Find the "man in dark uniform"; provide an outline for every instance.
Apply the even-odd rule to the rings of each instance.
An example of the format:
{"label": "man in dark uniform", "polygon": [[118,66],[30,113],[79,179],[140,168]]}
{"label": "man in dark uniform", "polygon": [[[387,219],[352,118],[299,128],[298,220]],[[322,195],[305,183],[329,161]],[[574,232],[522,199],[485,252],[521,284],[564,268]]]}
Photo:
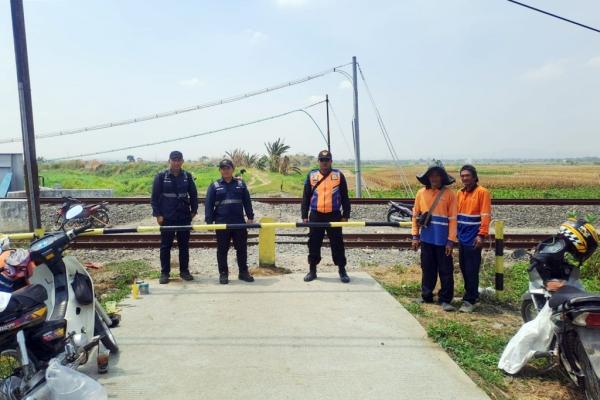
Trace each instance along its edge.
{"label": "man in dark uniform", "polygon": [[[318,153],[319,169],[310,171],[305,182],[301,211],[303,222],[347,222],[351,211],[347,185],[344,174],[340,171],[332,168],[332,155],[327,149]],[[308,257],[309,273],[303,278],[307,283],[317,278],[316,269],[321,259],[321,248],[325,232],[329,238],[334,264],[338,266],[340,279],[343,283],[351,282],[345,269],[346,263],[345,251],[342,232],[342,228],[310,228],[308,241],[309,253]]]}
{"label": "man in dark uniform", "polygon": [[[244,216],[244,210],[249,223],[253,223],[254,215],[249,192],[245,183],[239,178],[233,178],[234,166],[232,160],[224,159],[219,163],[219,168],[222,178],[210,185],[207,191],[205,202],[205,220],[207,224],[241,224],[246,223]],[[248,271],[247,258],[247,229],[233,229],[229,230],[216,230],[217,244],[217,258],[219,274],[219,283],[224,284],[229,283],[227,257],[231,241],[233,241],[239,270],[238,279],[248,282],[255,281]]]}
{"label": "man in dark uniform", "polygon": [[[183,226],[190,225],[198,210],[198,197],[194,179],[190,173],[182,169],[183,161],[183,154],[179,151],[171,151],[169,158],[169,169],[158,173],[155,177],[153,183],[151,202],[154,217],[156,217],[158,224],[162,226]],[[167,284],[169,280],[170,268],[170,252],[176,235],[179,251],[179,265],[181,278],[187,281],[194,280],[189,271],[189,246],[190,230],[172,231],[161,232],[161,240],[160,253],[161,269],[160,284]]]}

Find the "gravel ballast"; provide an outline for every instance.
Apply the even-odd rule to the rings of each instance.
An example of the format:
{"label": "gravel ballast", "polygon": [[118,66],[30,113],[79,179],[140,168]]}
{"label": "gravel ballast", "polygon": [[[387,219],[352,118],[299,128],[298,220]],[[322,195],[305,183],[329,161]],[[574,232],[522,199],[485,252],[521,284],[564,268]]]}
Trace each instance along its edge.
{"label": "gravel ballast", "polygon": [[[493,208],[493,218],[505,221],[505,233],[554,233],[569,211],[575,210],[583,214],[590,214],[600,215],[600,206],[564,206],[500,205]],[[354,249],[347,249],[348,270],[353,271],[370,266],[413,265],[418,263],[418,253],[406,250],[388,249]],[[99,263],[136,259],[146,260],[155,268],[159,268],[159,249],[146,249],[128,250],[112,249],[110,250],[76,250],[71,252],[84,261]],[[111,226],[132,226],[157,224],[151,214],[151,205],[109,205]],[[277,266],[286,268],[294,272],[305,271],[307,267],[307,245],[279,244],[277,248]],[[255,217],[256,221],[265,216],[288,222],[300,220],[300,205],[276,205],[254,202]],[[213,276],[217,276],[216,249],[190,249],[190,268],[192,273]],[[351,219],[374,221],[384,221],[387,213],[387,205],[354,205]],[[50,230],[53,225],[58,205],[42,205],[42,215],[44,226]],[[325,271],[336,271],[337,267],[333,265],[329,247],[323,247],[323,260],[318,270]],[[384,228],[359,228],[345,229],[344,232],[408,232],[408,229]],[[248,251],[250,267],[256,266],[258,259],[258,246],[249,246]],[[237,273],[237,266],[235,262],[235,252],[232,247],[229,259],[230,273]],[[203,222],[204,207],[201,205],[194,223],[199,224]],[[177,274],[177,249],[172,252],[173,271]],[[295,229],[285,231],[304,232],[308,231]]]}

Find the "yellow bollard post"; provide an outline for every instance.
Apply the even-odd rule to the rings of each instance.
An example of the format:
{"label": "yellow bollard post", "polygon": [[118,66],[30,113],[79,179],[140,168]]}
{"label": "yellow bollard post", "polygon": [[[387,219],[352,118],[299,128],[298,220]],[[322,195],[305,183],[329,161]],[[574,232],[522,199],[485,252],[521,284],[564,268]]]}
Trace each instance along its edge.
{"label": "yellow bollard post", "polygon": [[504,221],[495,221],[495,256],[496,254],[495,263],[495,288],[500,291],[504,289],[504,260],[503,256],[504,244]]}
{"label": "yellow bollard post", "polygon": [[[275,228],[271,227],[260,228],[259,237],[259,267],[275,267]],[[264,217],[258,222],[263,223],[270,223],[274,222],[274,218]]]}
{"label": "yellow bollard post", "polygon": [[131,286],[131,291],[133,300],[134,299],[138,299],[139,297],[139,288],[138,284],[134,281]]}

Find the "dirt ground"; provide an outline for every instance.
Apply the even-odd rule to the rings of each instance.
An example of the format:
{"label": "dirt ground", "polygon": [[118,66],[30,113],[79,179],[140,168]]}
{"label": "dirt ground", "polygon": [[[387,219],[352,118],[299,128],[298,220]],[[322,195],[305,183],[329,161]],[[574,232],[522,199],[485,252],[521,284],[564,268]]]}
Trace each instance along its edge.
{"label": "dirt ground", "polygon": [[[556,366],[548,372],[544,371],[544,367],[527,366],[516,376],[507,375],[504,379],[505,387],[492,386],[486,382],[477,374],[470,371],[466,371],[472,379],[487,391],[491,398],[496,399],[543,400],[582,400],[586,398],[580,390],[568,382]],[[451,313],[443,312],[437,304],[424,304],[420,306],[426,311],[427,317],[414,315],[424,327],[433,322],[457,321],[471,326],[477,330],[482,329],[496,331],[501,335],[512,336],[522,324],[521,316],[517,310],[483,300],[478,304],[475,313],[469,314],[455,312]],[[409,288],[414,288],[420,284],[421,274],[420,268],[416,266],[410,266],[400,273],[396,267],[383,268],[371,267],[366,269],[379,283]],[[414,298],[398,296],[401,303],[408,304],[413,302]],[[463,281],[458,273],[455,277],[455,288]]]}

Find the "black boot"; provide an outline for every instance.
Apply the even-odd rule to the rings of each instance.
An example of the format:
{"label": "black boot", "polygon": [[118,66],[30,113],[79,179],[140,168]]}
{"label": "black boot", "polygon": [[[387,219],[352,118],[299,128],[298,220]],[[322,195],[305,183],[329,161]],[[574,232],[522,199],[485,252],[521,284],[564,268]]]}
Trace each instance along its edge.
{"label": "black boot", "polygon": [[340,279],[342,283],[349,283],[350,281],[350,279],[348,275],[344,266],[340,266],[339,269],[339,273]]}
{"label": "black boot", "polygon": [[189,271],[181,271],[180,274],[181,279],[187,281],[191,281],[194,279],[192,275],[191,275]]}
{"label": "black boot", "polygon": [[222,284],[227,284],[229,283],[228,276],[227,274],[220,274],[219,279],[219,283]]}
{"label": "black boot", "polygon": [[309,272],[305,275],[304,280],[305,282],[309,282],[316,279],[317,277],[316,269],[316,265],[310,265],[309,270]]}
{"label": "black boot", "polygon": [[161,275],[159,281],[160,284],[168,284],[169,280],[169,274],[167,273],[161,273]]}
{"label": "black boot", "polygon": [[253,275],[252,277],[247,269],[244,270],[240,270],[238,275],[238,279],[247,282],[254,282],[254,280]]}

